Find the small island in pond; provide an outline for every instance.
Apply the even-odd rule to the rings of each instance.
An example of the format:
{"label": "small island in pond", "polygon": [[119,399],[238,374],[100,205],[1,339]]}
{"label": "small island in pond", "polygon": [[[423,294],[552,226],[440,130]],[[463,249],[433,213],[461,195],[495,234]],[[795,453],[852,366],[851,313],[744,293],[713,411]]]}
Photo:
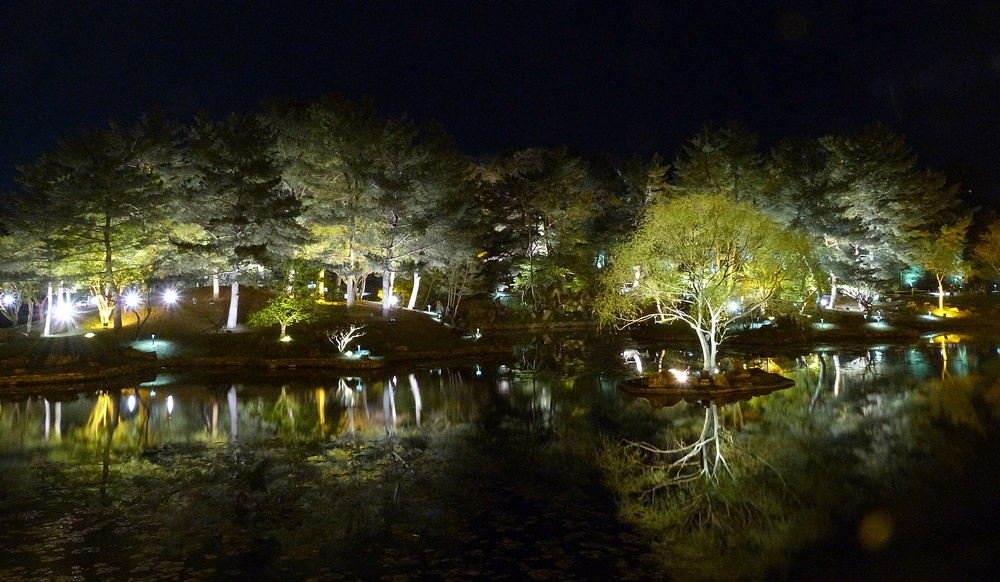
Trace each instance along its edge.
{"label": "small island in pond", "polygon": [[670,370],[624,381],[619,384],[619,388],[629,395],[647,399],[653,408],[669,406],[685,401],[690,403],[709,401],[721,405],[744,400],[794,386],[795,381],[778,374],[766,372],[755,367],[716,374],[711,374],[705,371],[692,373],[674,370]]}

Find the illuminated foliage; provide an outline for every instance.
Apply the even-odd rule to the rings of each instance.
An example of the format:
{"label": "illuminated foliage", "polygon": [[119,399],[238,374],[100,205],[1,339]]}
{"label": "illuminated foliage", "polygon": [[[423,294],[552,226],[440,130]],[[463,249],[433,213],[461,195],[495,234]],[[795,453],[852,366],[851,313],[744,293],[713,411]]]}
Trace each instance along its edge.
{"label": "illuminated foliage", "polygon": [[[728,334],[728,325],[742,316],[742,312],[758,313],[784,294],[786,280],[797,278],[806,268],[795,236],[787,232],[776,222],[744,203],[737,203],[720,195],[695,195],[657,203],[650,207],[642,224],[632,239],[618,246],[613,252],[611,265],[604,275],[603,287],[595,308],[605,324],[629,325],[643,321],[678,320],[688,324],[694,331],[702,347],[703,369],[715,369],[718,347]],[[734,300],[741,305],[739,311],[732,308]]]}
{"label": "illuminated foliage", "polygon": [[285,338],[287,327],[296,323],[312,321],[316,318],[315,310],[316,306],[315,299],[310,296],[291,297],[286,295],[271,298],[264,308],[253,313],[248,322],[253,327],[268,327],[277,323],[280,329],[279,338]]}
{"label": "illuminated foliage", "polygon": [[934,275],[937,282],[939,295],[939,310],[944,310],[944,282],[946,278],[955,276],[960,278],[964,276],[968,269],[963,257],[966,233],[971,221],[971,217],[967,216],[953,223],[943,225],[937,233],[929,233],[915,244],[914,259],[923,267]]}
{"label": "illuminated foliage", "polygon": [[249,271],[267,267],[286,257],[291,257],[296,246],[305,241],[306,232],[297,221],[302,205],[291,189],[283,187],[275,133],[258,117],[233,115],[218,124],[202,117],[198,120],[189,137],[190,174],[188,186],[188,200],[182,220],[192,230],[191,239],[180,243],[180,248],[188,253],[205,255],[226,266],[226,273],[231,280],[232,290],[227,328],[232,329],[237,325],[239,279]]}
{"label": "illuminated foliage", "polygon": [[153,249],[165,240],[169,212],[166,188],[170,166],[176,162],[175,128],[158,118],[146,118],[132,128],[121,128],[113,123],[108,129],[87,131],[61,140],[55,150],[44,155],[33,165],[22,170],[21,181],[29,195],[21,209],[21,220],[32,223],[41,230],[44,243],[51,250],[63,273],[81,282],[99,277],[101,292],[115,308],[114,327],[121,329],[120,293],[123,283],[144,281],[151,267]]}
{"label": "illuminated foliage", "polygon": [[976,261],[979,265],[979,272],[993,280],[1000,278],[1000,221],[991,222],[986,232],[982,234],[973,249],[973,254]]}
{"label": "illuminated foliage", "polygon": [[558,304],[558,289],[566,283],[569,274],[582,272],[582,266],[592,262],[588,226],[597,214],[596,188],[587,179],[586,168],[581,160],[571,156],[564,150],[527,149],[497,157],[479,168],[477,178],[479,182],[481,244],[487,253],[496,283],[506,283],[512,276],[524,302],[535,312]]}

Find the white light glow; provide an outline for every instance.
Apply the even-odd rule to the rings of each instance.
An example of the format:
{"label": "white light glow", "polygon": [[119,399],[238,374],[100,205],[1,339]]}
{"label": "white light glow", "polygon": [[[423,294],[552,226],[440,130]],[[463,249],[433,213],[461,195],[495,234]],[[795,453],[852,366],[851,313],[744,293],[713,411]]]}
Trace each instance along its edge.
{"label": "white light glow", "polygon": [[728,303],[728,310],[733,313],[739,312],[741,308],[741,304],[737,301],[733,300]]}
{"label": "white light glow", "polygon": [[136,398],[134,394],[129,394],[127,401],[127,405],[129,412],[134,412],[136,405]]}
{"label": "white light glow", "polygon": [[75,308],[71,303],[65,302],[59,302],[54,309],[54,314],[57,320],[61,322],[66,323],[73,321],[75,314]]}
{"label": "white light glow", "polygon": [[163,300],[165,304],[172,305],[176,303],[179,299],[179,292],[175,289],[171,288],[164,291],[163,296]]}
{"label": "white light glow", "polygon": [[10,294],[0,294],[0,301],[4,306],[9,307],[13,305],[15,301],[16,297]]}
{"label": "white light glow", "polygon": [[124,304],[127,309],[135,309],[139,306],[141,298],[138,293],[130,292],[123,295]]}
{"label": "white light glow", "polygon": [[671,369],[669,370],[678,383],[685,383],[690,376],[689,372],[682,370]]}
{"label": "white light glow", "polygon": [[167,396],[166,401],[166,406],[168,415],[173,413],[174,405],[174,401],[172,395],[171,396]]}

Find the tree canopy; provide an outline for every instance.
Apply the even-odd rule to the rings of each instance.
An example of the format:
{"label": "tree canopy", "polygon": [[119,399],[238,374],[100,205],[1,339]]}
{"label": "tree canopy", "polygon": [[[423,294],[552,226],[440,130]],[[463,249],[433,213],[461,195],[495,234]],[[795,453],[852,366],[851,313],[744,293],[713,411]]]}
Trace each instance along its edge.
{"label": "tree canopy", "polygon": [[[585,317],[595,311],[607,324],[668,319],[686,320],[704,344],[706,362],[712,363],[729,327],[737,318],[807,310],[825,294],[845,293],[870,309],[877,296],[898,287],[904,269],[926,272],[942,291],[945,278],[968,276],[966,232],[975,231],[953,185],[943,174],[919,166],[904,137],[878,124],[849,134],[787,137],[766,153],[753,132],[738,123],[703,126],[669,165],[657,155],[619,165],[607,158],[580,156],[566,148],[531,148],[472,159],[463,156],[441,126],[379,115],[373,104],[328,96],[305,104],[268,104],[258,113],[235,113],[221,120],[199,115],[187,129],[152,115],[129,128],[116,125],[73,133],[21,172],[22,192],[4,194],[0,202],[9,212],[0,231],[0,284],[10,305],[1,306],[6,319],[16,324],[23,304],[52,306],[50,289],[87,289],[119,327],[122,290],[179,280],[229,279],[233,290],[227,327],[235,328],[240,283],[263,283],[285,292],[308,294],[350,305],[365,297],[368,280],[380,282],[383,318],[397,302],[410,308],[438,305],[447,317],[458,318],[458,306],[471,294],[489,292],[496,314],[514,306],[526,315]],[[985,276],[995,264],[991,229],[979,238],[975,255]]]}
{"label": "tree canopy", "polygon": [[798,237],[745,202],[736,202],[723,194],[699,194],[655,203],[648,210],[642,224],[632,238],[614,249],[595,309],[604,323],[626,326],[645,321],[678,320],[690,326],[701,344],[703,369],[714,370],[719,346],[729,332],[729,325],[747,313],[766,313],[768,304],[778,300],[789,290],[786,281],[809,273]]}

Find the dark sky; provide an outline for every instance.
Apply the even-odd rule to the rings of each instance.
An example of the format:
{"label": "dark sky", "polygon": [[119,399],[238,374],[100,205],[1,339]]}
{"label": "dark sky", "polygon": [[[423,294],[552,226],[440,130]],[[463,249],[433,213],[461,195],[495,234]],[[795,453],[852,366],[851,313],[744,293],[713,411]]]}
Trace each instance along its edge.
{"label": "dark sky", "polygon": [[672,160],[680,144],[707,121],[740,120],[759,133],[767,146],[784,135],[841,132],[878,120],[907,136],[922,164],[956,171],[985,201],[1000,179],[1000,3],[917,0],[894,1],[756,2],[412,1],[314,2],[166,1],[66,1],[0,0],[0,189],[14,188],[17,164],[27,164],[74,128],[103,126],[111,118],[131,123],[143,112],[159,107],[186,124],[198,110],[217,116],[252,109],[265,97],[312,99],[326,92],[371,98],[382,113],[441,122],[468,155],[477,155],[524,147],[565,145],[618,158],[657,151]]}

